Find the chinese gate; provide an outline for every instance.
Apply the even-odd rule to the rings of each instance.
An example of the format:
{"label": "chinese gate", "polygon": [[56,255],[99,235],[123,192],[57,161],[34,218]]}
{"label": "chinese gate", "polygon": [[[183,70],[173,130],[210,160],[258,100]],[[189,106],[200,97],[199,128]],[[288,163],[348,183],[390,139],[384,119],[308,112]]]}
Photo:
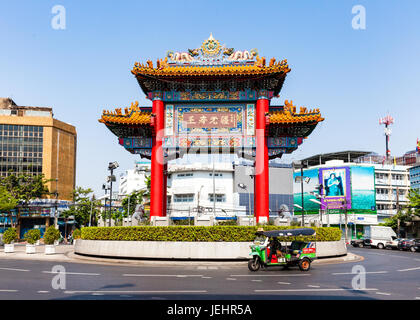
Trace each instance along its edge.
{"label": "chinese gate", "polygon": [[248,51],[238,51],[221,45],[219,41],[210,36],[200,47],[183,52],[169,51],[164,59],[158,59],[155,67],[150,60],[145,65],[136,63],[132,71],[147,98],[152,101],[152,107],[139,107],[137,101],[123,111],[119,108],[112,112],[104,111],[100,120],[119,138],[119,143],[130,152],[151,160],[151,183],[150,216],[166,216],[166,196],[167,162],[191,152],[206,153],[234,153],[241,157],[254,161],[255,189],[259,191],[254,193],[254,214],[258,223],[268,222],[269,212],[269,183],[268,176],[269,160],[280,157],[285,153],[293,152],[323,119],[318,109],[310,110],[301,107],[298,113],[292,102],[287,101],[281,106],[270,106],[271,99],[278,96],[287,74],[290,70],[286,60],[278,62],[273,58],[267,65],[264,57],[260,58],[256,49]]}

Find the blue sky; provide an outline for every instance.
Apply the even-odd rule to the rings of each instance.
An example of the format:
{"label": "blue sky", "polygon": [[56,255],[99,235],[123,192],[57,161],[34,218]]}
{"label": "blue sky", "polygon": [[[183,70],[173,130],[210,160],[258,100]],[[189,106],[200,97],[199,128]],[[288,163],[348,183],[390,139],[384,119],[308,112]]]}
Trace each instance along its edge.
{"label": "blue sky", "polygon": [[[65,0],[57,1],[1,1],[0,5],[0,97],[12,97],[18,105],[53,106],[55,118],[76,125],[78,135],[77,164],[77,185],[94,188],[100,195],[109,160],[121,163],[117,174],[132,167],[137,157],[130,154],[117,144],[117,138],[97,121],[103,110],[124,107],[137,100],[143,105],[150,105],[130,72],[134,62],[163,58],[168,50],[182,51],[199,46],[211,34],[227,46],[242,50],[255,48],[267,58],[287,59],[292,70],[288,75],[279,99],[273,99],[272,104],[281,105],[287,98],[299,106],[319,108],[326,119],[293,155],[283,157],[285,162],[319,153],[352,149],[373,151],[383,154],[385,148],[383,130],[377,120],[389,112],[395,119],[390,144],[391,153],[397,156],[415,148],[416,139],[420,136],[419,128],[420,108],[420,59],[420,1],[364,1],[360,0],[274,1],[88,1]],[[51,26],[53,5],[63,5],[66,9],[66,30],[54,30]],[[366,30],[352,29],[352,7],[359,4],[366,8]]]}

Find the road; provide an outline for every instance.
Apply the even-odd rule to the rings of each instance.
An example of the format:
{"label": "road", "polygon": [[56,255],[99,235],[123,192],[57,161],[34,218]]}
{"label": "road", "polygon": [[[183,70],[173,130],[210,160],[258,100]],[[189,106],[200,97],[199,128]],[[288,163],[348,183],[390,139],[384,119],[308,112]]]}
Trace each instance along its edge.
{"label": "road", "polygon": [[[74,263],[60,263],[48,261],[14,260],[4,259],[0,260],[0,300],[51,299],[89,300],[94,299],[146,299],[157,300],[162,299],[203,300],[210,299],[215,300],[282,299],[373,299],[420,300],[420,253],[349,247],[349,251],[365,257],[363,261],[352,263],[313,265],[309,272],[302,272],[295,268],[284,270],[276,268],[251,273],[247,268],[247,262],[237,265],[217,264],[199,265],[188,263],[184,265],[151,265],[139,266]],[[351,272],[355,265],[362,266],[365,271],[366,281],[365,289],[357,290],[352,287],[352,280],[357,275]],[[65,274],[54,273],[52,268],[57,265],[65,267]]]}

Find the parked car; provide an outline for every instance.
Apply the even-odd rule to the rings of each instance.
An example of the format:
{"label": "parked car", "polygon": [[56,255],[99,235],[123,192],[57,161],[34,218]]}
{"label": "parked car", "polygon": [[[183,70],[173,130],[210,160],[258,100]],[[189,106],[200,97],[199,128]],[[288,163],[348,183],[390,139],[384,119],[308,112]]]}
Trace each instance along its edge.
{"label": "parked car", "polygon": [[364,247],[364,239],[354,239],[356,240],[351,240],[350,244],[354,247],[358,247],[360,248]]}
{"label": "parked car", "polygon": [[401,238],[397,238],[393,239],[391,241],[387,241],[385,246],[387,249],[391,249],[396,250],[398,249],[398,246],[400,242],[405,240],[407,239]]}
{"label": "parked car", "polygon": [[420,239],[405,239],[407,240],[400,241],[398,245],[398,249],[403,250],[410,250],[411,252],[420,251]]}
{"label": "parked car", "polygon": [[367,226],[365,229],[364,236],[365,242],[364,240],[364,245],[372,247],[375,247],[379,249],[384,249],[387,241],[392,241],[392,240],[397,238],[396,234],[391,227],[379,226]]}

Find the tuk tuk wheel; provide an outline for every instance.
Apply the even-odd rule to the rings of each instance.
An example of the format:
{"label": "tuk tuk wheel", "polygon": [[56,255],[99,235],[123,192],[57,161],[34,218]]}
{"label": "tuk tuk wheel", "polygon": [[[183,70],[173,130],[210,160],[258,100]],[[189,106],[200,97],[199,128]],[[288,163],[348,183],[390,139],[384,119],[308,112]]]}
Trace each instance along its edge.
{"label": "tuk tuk wheel", "polygon": [[261,266],[260,262],[258,258],[254,258],[254,259],[248,261],[248,266],[249,270],[254,272],[259,270]]}
{"label": "tuk tuk wheel", "polygon": [[305,258],[301,260],[300,260],[298,265],[300,270],[303,271],[309,271],[311,262],[310,261],[309,259]]}

